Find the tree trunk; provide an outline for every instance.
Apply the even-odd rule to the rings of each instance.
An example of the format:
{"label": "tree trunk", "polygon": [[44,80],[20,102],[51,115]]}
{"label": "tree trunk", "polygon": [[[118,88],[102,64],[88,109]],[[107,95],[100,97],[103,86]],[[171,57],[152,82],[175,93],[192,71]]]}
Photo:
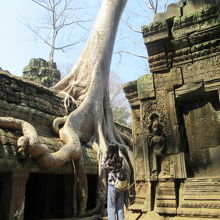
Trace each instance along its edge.
{"label": "tree trunk", "polygon": [[[132,154],[129,148],[124,143],[114,124],[110,103],[109,90],[109,74],[112,55],[117,29],[122,12],[126,4],[127,0],[103,0],[100,10],[91,34],[85,47],[78,61],[73,68],[69,75],[54,86],[54,89],[62,90],[73,97],[77,101],[82,101],[81,105],[73,112],[70,113],[65,124],[64,125],[62,133],[63,136],[68,136],[68,132],[65,130],[72,129],[77,134],[81,142],[88,143],[97,146],[96,148],[98,155],[105,154],[109,143],[118,143],[121,153],[124,154],[125,160],[125,165],[130,175],[132,174]],[[102,193],[98,192],[98,194],[102,199],[103,197]],[[102,171],[100,171],[100,176],[103,176]],[[100,184],[102,189],[104,184]],[[103,178],[100,178],[102,183],[103,182]]]}
{"label": "tree trunk", "polygon": [[[67,98],[81,103],[77,109],[64,118],[57,118],[54,122],[53,127],[65,144],[58,152],[50,153],[48,149],[45,145],[41,145],[38,141],[35,129],[29,124],[20,120],[6,120],[0,117],[0,126],[7,127],[6,124],[9,123],[12,128],[23,130],[24,136],[19,139],[18,145],[28,153],[35,157],[42,165],[49,167],[54,167],[61,166],[70,159],[73,159],[75,163],[76,173],[78,177],[78,185],[81,196],[78,213],[81,216],[86,210],[88,188],[84,160],[81,147],[81,143],[91,146],[96,150],[99,160],[101,155],[105,154],[110,143],[117,143],[119,146],[120,153],[124,158],[124,162],[125,168],[132,179],[133,170],[132,167],[133,162],[132,153],[129,147],[125,145],[124,138],[117,130],[113,121],[112,110],[110,105],[109,88],[109,72],[114,44],[120,18],[127,1],[128,0],[103,0],[99,13],[88,41],[78,61],[73,68],[70,74],[52,88],[65,92]],[[104,176],[103,171],[99,168],[99,188],[97,195],[101,199],[97,199],[95,211],[100,210],[100,204],[104,204],[104,199],[106,195]],[[59,125],[64,123],[63,127],[59,130]],[[95,213],[91,211],[90,214]]]}

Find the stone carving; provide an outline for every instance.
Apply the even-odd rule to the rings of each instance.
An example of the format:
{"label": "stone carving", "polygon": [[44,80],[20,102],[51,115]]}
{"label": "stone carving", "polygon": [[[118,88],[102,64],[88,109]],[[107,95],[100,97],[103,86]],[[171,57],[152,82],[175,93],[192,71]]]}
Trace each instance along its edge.
{"label": "stone carving", "polygon": [[155,207],[155,211],[159,213],[176,214],[177,203],[177,199],[176,194],[175,184],[173,180],[168,180],[170,181],[160,181],[157,186],[156,189]]}
{"label": "stone carving", "polygon": [[[162,170],[161,164],[162,162],[166,146],[163,130],[164,125],[160,123],[160,119],[158,114],[156,113],[152,113],[149,118],[150,123],[148,127],[149,132],[148,137],[148,146],[150,166],[151,178],[157,178],[160,171],[162,176],[164,173],[165,175],[165,170]],[[164,168],[166,167],[165,165]]]}
{"label": "stone carving", "polygon": [[180,195],[180,205],[177,211],[180,214],[188,215],[192,215],[197,216],[195,215],[211,216],[215,217],[219,216],[220,212],[220,178],[216,177],[217,178],[188,178],[185,182],[181,184]]}

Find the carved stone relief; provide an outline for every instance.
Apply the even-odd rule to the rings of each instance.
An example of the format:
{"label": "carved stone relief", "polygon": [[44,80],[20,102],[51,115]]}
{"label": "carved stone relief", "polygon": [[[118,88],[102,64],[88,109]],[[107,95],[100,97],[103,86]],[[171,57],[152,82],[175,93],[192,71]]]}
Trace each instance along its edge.
{"label": "carved stone relief", "polygon": [[[149,164],[150,172],[150,177],[153,179],[157,179],[160,172],[160,175],[164,175],[165,171],[161,166],[162,161],[164,160],[166,148],[166,144],[164,136],[163,128],[164,128],[163,124],[160,122],[160,118],[159,114],[156,113],[152,113],[149,117],[148,122],[149,120],[147,139],[148,160]],[[166,166],[166,163],[164,163],[164,166]]]}
{"label": "carved stone relief", "polygon": [[177,198],[176,193],[175,184],[173,180],[168,180],[170,181],[159,181],[157,186],[156,189],[155,206],[154,210],[158,213],[176,214],[177,204]]}
{"label": "carved stone relief", "polygon": [[185,182],[181,184],[180,193],[180,202],[178,210],[177,208],[177,213],[182,215],[205,216],[220,217],[220,178],[215,177],[217,178],[196,178],[192,179],[188,178]]}
{"label": "carved stone relief", "polygon": [[206,61],[208,60],[200,60],[196,62],[197,63],[183,65],[182,68],[184,80],[185,83],[195,81],[204,80],[202,79],[207,80],[213,77],[220,77],[220,56],[217,56],[209,58],[209,62]]}
{"label": "carved stone relief", "polygon": [[149,122],[149,118],[151,114],[151,113],[156,112],[160,117],[160,122],[164,125],[164,129],[163,130],[165,135],[169,135],[170,133],[170,128],[168,122],[167,114],[166,101],[166,94],[164,90],[160,91],[157,91],[156,94],[156,99],[143,101],[141,104],[141,118],[143,125],[143,130],[146,130],[148,126]]}

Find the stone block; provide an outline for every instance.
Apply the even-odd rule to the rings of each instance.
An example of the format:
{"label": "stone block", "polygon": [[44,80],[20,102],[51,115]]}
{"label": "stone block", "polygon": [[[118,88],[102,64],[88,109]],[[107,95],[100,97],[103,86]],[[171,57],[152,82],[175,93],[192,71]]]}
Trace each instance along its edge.
{"label": "stone block", "polygon": [[167,11],[164,13],[157,13],[154,18],[154,22],[157,22],[169,19],[170,18],[177,17],[179,17],[183,14],[181,14],[181,10],[182,4],[178,3],[180,4],[176,3],[174,3],[169,5],[168,4]]}
{"label": "stone block", "polygon": [[141,99],[146,99],[153,98],[155,97],[154,84],[153,79],[153,75],[151,74],[147,74],[143,76],[137,80],[137,84],[138,98]]}
{"label": "stone block", "polygon": [[157,213],[176,214],[177,206],[177,197],[176,193],[175,184],[173,180],[169,180],[167,181],[159,181],[159,182],[156,188],[155,205],[154,209]]}
{"label": "stone block", "polygon": [[203,178],[197,178],[187,179],[184,184],[183,182],[181,185],[180,196],[180,204],[178,210],[177,208],[177,213],[181,215],[202,216],[207,216],[219,218],[220,216],[220,180],[218,177],[214,178],[205,177]]}

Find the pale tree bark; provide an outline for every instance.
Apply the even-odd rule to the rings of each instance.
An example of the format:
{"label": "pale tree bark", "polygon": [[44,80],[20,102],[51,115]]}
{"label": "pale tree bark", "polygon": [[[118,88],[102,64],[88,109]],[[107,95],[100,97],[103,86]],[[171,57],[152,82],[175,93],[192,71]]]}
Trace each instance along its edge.
{"label": "pale tree bark", "polygon": [[[66,101],[76,101],[80,106],[66,117],[54,119],[53,127],[65,144],[58,152],[50,153],[47,147],[39,142],[36,131],[29,123],[19,120],[8,118],[0,118],[0,126],[21,130],[23,135],[18,141],[19,151],[24,151],[37,159],[42,166],[51,167],[61,166],[71,159],[74,160],[76,173],[78,180],[78,186],[80,194],[78,215],[86,214],[87,195],[88,191],[84,160],[82,152],[81,142],[93,147],[97,153],[97,158],[100,162],[100,157],[106,153],[109,143],[116,143],[119,145],[120,155],[124,157],[124,168],[126,169],[131,181],[133,177],[133,168],[132,170],[133,160],[131,146],[125,145],[130,143],[125,135],[121,135],[116,128],[113,121],[112,111],[110,103],[109,90],[109,73],[113,49],[117,30],[120,18],[127,1],[128,0],[103,0],[99,13],[92,31],[84,50],[69,75],[59,82],[54,88],[63,92],[66,96]],[[91,215],[99,211],[106,197],[104,174],[99,165],[99,178],[96,202],[96,207],[87,213]]]}
{"label": "pale tree bark", "polygon": [[[78,61],[73,68],[69,75],[59,82],[54,88],[65,92],[76,100],[81,102],[80,106],[68,116],[67,120],[63,128],[63,132],[70,128],[75,131],[79,138],[82,142],[91,144],[96,150],[98,154],[105,154],[107,148],[109,143],[118,143],[121,153],[124,157],[125,165],[130,176],[132,175],[132,162],[133,164],[132,154],[129,147],[125,145],[123,140],[124,136],[121,136],[116,129],[113,122],[112,111],[110,104],[109,91],[109,73],[113,49],[117,30],[121,14],[127,1],[125,0],[103,0],[98,16],[88,41]],[[105,192],[101,183],[98,193],[102,199],[104,197],[101,192]],[[99,175],[102,176],[101,169]],[[97,208],[101,204],[97,204]]]}

